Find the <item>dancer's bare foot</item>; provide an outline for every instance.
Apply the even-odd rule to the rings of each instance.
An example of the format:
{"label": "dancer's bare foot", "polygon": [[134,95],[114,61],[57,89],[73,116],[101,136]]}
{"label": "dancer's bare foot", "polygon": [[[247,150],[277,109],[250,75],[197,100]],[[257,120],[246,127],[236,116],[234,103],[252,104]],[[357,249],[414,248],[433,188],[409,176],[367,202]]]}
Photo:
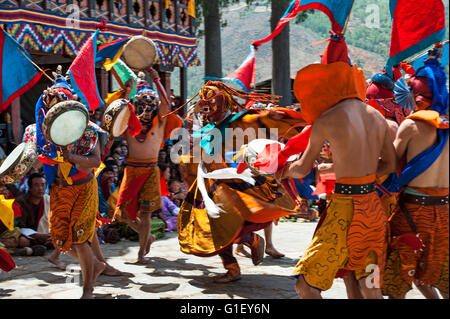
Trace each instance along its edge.
{"label": "dancer's bare foot", "polygon": [[151,262],[150,258],[146,257],[141,257],[137,260],[136,264],[141,265],[146,265],[151,263]]}
{"label": "dancer's bare foot", "polygon": [[151,233],[147,242],[145,250],[145,254],[143,255],[147,255],[150,251],[151,246],[154,241],[156,240],[155,235],[154,237]]}
{"label": "dancer's bare foot", "polygon": [[271,256],[272,258],[277,259],[284,257],[285,255],[279,252],[273,247],[266,247],[265,252],[267,254]]}
{"label": "dancer's bare foot", "polygon": [[66,269],[63,263],[59,260],[59,256],[57,255],[51,254],[47,260],[51,263],[54,264],[57,268],[61,270],[65,270]]}
{"label": "dancer's bare foot", "polygon": [[94,284],[98,277],[105,271],[106,267],[107,264],[104,262],[97,261],[94,266],[94,271],[92,280],[92,284]]}
{"label": "dancer's bare foot", "polygon": [[109,276],[121,276],[125,274],[126,273],[124,273],[108,264],[107,262],[106,265],[106,266],[103,272],[102,271],[102,275]]}
{"label": "dancer's bare foot", "polygon": [[94,290],[90,289],[87,291],[83,291],[83,294],[80,299],[94,299],[93,293],[92,291]]}
{"label": "dancer's bare foot", "polygon": [[94,271],[91,278],[90,284],[89,284],[83,288],[83,294],[80,299],[92,299],[94,298],[93,291],[94,290],[93,286],[97,279],[100,275],[105,269],[106,267],[106,263],[98,261],[96,261],[94,265]]}
{"label": "dancer's bare foot", "polygon": [[251,258],[251,254],[245,250],[244,245],[242,244],[238,244],[235,250],[235,254],[244,257]]}

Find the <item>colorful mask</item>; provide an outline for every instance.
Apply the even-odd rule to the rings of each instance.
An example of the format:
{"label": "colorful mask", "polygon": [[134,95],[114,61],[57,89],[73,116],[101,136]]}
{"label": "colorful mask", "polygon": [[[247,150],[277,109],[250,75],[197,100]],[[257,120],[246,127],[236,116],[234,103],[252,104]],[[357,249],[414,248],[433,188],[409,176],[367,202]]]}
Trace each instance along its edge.
{"label": "colorful mask", "polygon": [[151,87],[147,82],[142,80],[138,82],[136,98],[135,106],[136,115],[138,115],[141,121],[145,123],[152,123],[158,112],[161,101],[158,93],[154,90]]}
{"label": "colorful mask", "polygon": [[432,94],[428,84],[428,79],[425,77],[412,77],[408,83],[412,90],[414,97],[417,109],[422,110],[427,109],[432,103]]}
{"label": "colorful mask", "polygon": [[377,73],[372,77],[371,82],[368,87],[366,91],[366,99],[387,99],[395,97],[393,91],[394,89],[394,82],[388,75],[381,73]]}
{"label": "colorful mask", "polygon": [[53,86],[43,91],[42,101],[47,111],[56,104],[60,102],[74,99],[70,86],[66,80],[61,74],[57,74],[55,82]]}
{"label": "colorful mask", "polygon": [[220,89],[214,86],[206,86],[201,90],[200,94],[201,100],[199,101],[197,106],[200,113],[206,118],[208,122],[216,122],[220,120],[224,113],[226,113],[229,109],[226,96],[224,94]]}

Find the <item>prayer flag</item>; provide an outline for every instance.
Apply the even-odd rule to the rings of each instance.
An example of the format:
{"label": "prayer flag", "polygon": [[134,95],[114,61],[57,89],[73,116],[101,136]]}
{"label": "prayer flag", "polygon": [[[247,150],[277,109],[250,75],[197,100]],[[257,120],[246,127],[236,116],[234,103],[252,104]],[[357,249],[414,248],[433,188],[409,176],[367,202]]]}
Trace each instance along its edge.
{"label": "prayer flag", "polygon": [[247,57],[243,63],[234,71],[230,74],[223,78],[207,77],[203,78],[206,80],[225,81],[231,81],[237,84],[242,87],[245,92],[250,92],[254,87],[255,82],[256,78],[255,63],[255,50],[253,46],[251,46],[251,53]]}
{"label": "prayer flag", "polygon": [[1,28],[0,29],[0,77],[1,79],[0,112],[3,112],[13,100],[23,94],[37,83],[41,77],[42,73],[37,70],[35,66],[31,62],[31,57],[29,54],[14,38]]}
{"label": "prayer flag", "polygon": [[96,63],[104,60],[104,66],[107,71],[110,71],[111,69],[120,57],[123,51],[123,47],[130,37],[121,38],[116,40],[109,43],[104,44],[98,47],[98,51],[95,60]]}
{"label": "prayer flag", "polygon": [[80,98],[83,104],[91,111],[92,111],[104,105],[104,103],[101,98],[98,90],[95,69],[95,63],[97,51],[97,36],[99,31],[98,28],[93,35],[83,46],[67,72],[70,77],[70,82],[73,89]]}
{"label": "prayer flag", "polygon": [[435,43],[444,39],[446,30],[445,21],[445,8],[442,0],[417,0],[413,1],[407,0],[390,0],[390,9],[392,21],[392,32],[389,56],[385,69],[388,74],[392,74],[392,67],[420,52],[426,49]]}
{"label": "prayer flag", "polygon": [[322,11],[329,17],[333,31],[338,34],[344,30],[346,22],[353,6],[354,0],[320,0],[316,1],[310,0],[293,0],[273,31],[269,36],[264,39],[252,42],[252,44],[256,47],[271,40],[281,32],[286,24],[296,17],[298,13],[305,10],[314,9]]}
{"label": "prayer flag", "polygon": [[196,11],[195,4],[195,0],[188,0],[188,15],[194,17],[192,18],[196,18]]}

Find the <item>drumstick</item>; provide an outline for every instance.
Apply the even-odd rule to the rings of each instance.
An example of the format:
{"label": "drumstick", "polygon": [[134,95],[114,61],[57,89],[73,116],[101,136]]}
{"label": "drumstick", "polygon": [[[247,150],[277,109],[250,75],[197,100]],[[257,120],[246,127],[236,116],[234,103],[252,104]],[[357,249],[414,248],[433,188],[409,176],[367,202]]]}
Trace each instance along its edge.
{"label": "drumstick", "polygon": [[45,71],[43,70],[36,64],[30,59],[28,57],[20,48],[17,49],[24,55],[26,59],[30,62],[42,73],[52,82],[55,80],[53,79],[48,75],[47,75]]}

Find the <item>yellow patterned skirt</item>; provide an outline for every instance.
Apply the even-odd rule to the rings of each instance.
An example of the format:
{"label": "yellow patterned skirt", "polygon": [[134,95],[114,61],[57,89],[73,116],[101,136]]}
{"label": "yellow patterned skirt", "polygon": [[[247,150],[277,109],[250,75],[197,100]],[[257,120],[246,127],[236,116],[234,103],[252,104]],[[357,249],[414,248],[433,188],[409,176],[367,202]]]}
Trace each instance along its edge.
{"label": "yellow patterned skirt", "polygon": [[[376,191],[362,195],[351,195],[333,194],[324,219],[318,226],[311,243],[294,269],[292,276],[303,275],[306,282],[311,286],[321,290],[328,290],[332,285],[334,279],[340,270],[349,271],[355,271],[356,278],[360,279],[371,274],[372,270],[378,269],[379,278],[377,285],[382,286],[382,271],[384,267],[387,245],[387,217]],[[363,184],[368,181],[359,182],[356,178],[354,182],[336,181],[345,184]]]}
{"label": "yellow patterned skirt", "polygon": [[50,189],[50,197],[49,226],[50,234],[54,245],[59,251],[66,252],[71,248],[73,244],[81,244],[87,242],[91,242],[95,232],[98,207],[98,187],[96,178],[92,178],[91,180],[81,185],[60,186],[53,184]]}

